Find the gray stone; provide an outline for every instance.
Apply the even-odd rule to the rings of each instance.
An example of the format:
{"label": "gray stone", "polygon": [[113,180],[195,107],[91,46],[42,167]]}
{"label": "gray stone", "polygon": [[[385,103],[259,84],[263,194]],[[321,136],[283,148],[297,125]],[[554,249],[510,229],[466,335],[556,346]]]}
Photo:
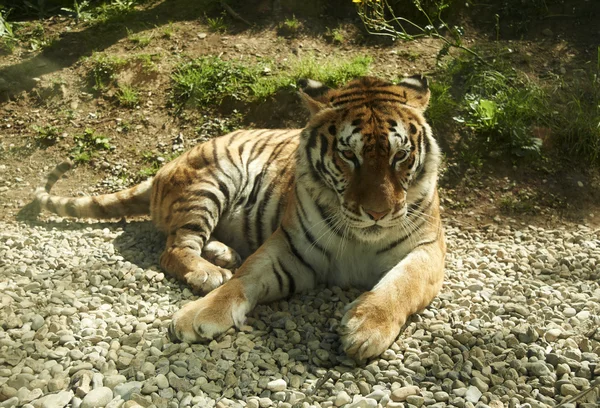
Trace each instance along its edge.
{"label": "gray stone", "polygon": [[113,398],[113,392],[110,388],[106,387],[101,387],[96,389],[92,390],[84,397],[82,401],[81,408],[86,408],[105,407]]}
{"label": "gray stone", "polygon": [[75,394],[71,391],[61,391],[61,392],[54,394],[47,395],[39,399],[39,400],[33,405],[40,408],[62,408],[66,406],[73,398]]}
{"label": "gray stone", "polygon": [[133,393],[139,393],[144,383],[137,381],[132,381],[116,385],[113,390],[115,396],[118,396],[125,401],[130,400]]}
{"label": "gray stone", "polygon": [[31,329],[35,331],[36,331],[42,327],[45,323],[45,320],[41,315],[37,314],[33,316],[31,320]]}
{"label": "gray stone", "polygon": [[392,391],[391,396],[392,401],[397,402],[402,402],[406,401],[407,397],[411,395],[417,395],[420,391],[419,387],[415,386],[405,386],[407,387],[402,387]]}
{"label": "gray stone", "polygon": [[480,399],[482,395],[482,393],[477,387],[473,386],[469,386],[466,393],[465,398],[467,401],[473,403],[471,404],[476,404]]}

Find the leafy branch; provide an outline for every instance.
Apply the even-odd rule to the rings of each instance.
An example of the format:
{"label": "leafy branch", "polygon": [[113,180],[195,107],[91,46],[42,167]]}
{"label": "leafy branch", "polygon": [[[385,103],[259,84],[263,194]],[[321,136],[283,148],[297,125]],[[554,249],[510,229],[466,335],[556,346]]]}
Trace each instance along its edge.
{"label": "leafy branch", "polygon": [[[389,4],[387,0],[353,0],[356,5],[358,14],[368,32],[373,35],[392,37],[393,39],[412,40],[423,37],[437,38],[445,43],[438,54],[438,59],[448,54],[451,47],[458,48],[474,56],[483,63],[487,65],[487,62],[477,53],[471,49],[463,45],[462,38],[464,35],[464,29],[459,26],[450,26],[443,20],[441,15],[443,10],[449,7],[449,4],[443,1],[437,5],[436,15],[434,19],[439,23],[437,28],[433,20],[424,8],[420,0],[413,0],[413,4],[417,9],[427,20],[428,24],[424,27],[402,16],[397,16],[393,8]],[[417,31],[417,34],[411,34],[406,30],[405,26],[411,27]],[[451,35],[447,36],[442,34],[439,30],[445,30]]]}

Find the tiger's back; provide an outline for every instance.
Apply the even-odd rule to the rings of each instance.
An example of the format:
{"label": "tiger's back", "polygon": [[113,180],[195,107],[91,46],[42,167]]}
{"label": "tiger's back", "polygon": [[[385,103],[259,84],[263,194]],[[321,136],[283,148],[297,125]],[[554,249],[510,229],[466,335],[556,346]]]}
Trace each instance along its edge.
{"label": "tiger's back", "polygon": [[214,227],[212,236],[235,249],[241,256],[246,257],[256,250],[278,227],[288,200],[288,193],[294,182],[295,164],[294,155],[298,145],[300,130],[240,130],[199,145],[162,167],[153,179],[150,207],[150,213],[153,221],[163,232],[172,233],[181,228],[200,231],[207,225]]}

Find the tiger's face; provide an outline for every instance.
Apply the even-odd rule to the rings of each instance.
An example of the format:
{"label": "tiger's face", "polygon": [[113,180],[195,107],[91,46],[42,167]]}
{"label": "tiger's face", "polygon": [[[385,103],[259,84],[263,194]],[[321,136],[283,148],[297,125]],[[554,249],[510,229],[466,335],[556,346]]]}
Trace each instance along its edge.
{"label": "tiger's face", "polygon": [[389,228],[396,227],[405,219],[407,212],[407,196],[409,189],[425,171],[428,141],[431,132],[422,115],[428,103],[429,93],[426,80],[421,77],[410,77],[396,86],[374,78],[361,78],[338,90],[328,90],[315,97],[310,97],[309,106],[313,114],[304,146],[308,165],[315,176],[334,192],[340,205],[339,211],[346,225],[360,230],[362,235],[379,235]]}

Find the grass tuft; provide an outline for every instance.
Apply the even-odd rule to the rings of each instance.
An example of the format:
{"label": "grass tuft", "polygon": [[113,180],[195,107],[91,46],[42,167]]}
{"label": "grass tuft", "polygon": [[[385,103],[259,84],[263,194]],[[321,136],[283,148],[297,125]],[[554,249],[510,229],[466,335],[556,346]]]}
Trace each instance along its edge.
{"label": "grass tuft", "polygon": [[136,89],[129,85],[120,85],[118,90],[115,95],[120,106],[131,108],[135,108],[139,104],[140,100],[139,93]]}
{"label": "grass tuft", "polygon": [[346,82],[353,78],[366,74],[372,61],[370,57],[358,56],[348,61],[330,60],[318,60],[313,57],[294,60],[286,67],[273,73],[268,62],[249,64],[238,61],[227,61],[215,56],[199,58],[190,62],[185,63],[175,70],[172,79],[174,83],[172,101],[175,106],[180,107],[185,105],[200,106],[218,105],[226,98],[231,98],[248,102],[258,102],[272,96],[280,90],[295,87],[296,81],[300,78],[310,78],[324,83],[329,86],[337,86]]}
{"label": "grass tuft", "polygon": [[38,145],[46,147],[51,146],[57,143],[60,138],[62,131],[60,128],[50,125],[44,126],[33,126],[33,128],[36,132],[34,139]]}
{"label": "grass tuft", "polygon": [[110,139],[102,135],[97,135],[93,129],[86,128],[83,134],[77,135],[74,136],[75,146],[71,152],[73,159],[76,163],[87,163],[100,151],[105,150],[109,150],[113,148],[110,144]]}
{"label": "grass tuft", "polygon": [[113,82],[117,72],[127,64],[127,60],[118,56],[111,56],[101,53],[94,53],[90,58],[92,65],[91,74],[95,90],[100,91]]}

